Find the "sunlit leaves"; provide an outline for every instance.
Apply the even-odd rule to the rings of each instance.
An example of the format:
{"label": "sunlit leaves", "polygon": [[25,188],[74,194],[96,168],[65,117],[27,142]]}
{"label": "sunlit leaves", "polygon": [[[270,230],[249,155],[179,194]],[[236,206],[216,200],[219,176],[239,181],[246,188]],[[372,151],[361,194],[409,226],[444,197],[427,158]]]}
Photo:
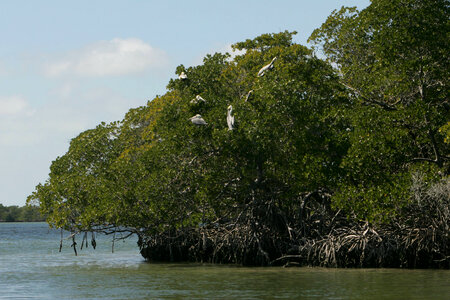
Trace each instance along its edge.
{"label": "sunlit leaves", "polygon": [[[68,152],[54,161],[48,181],[38,186],[29,199],[38,201],[51,224],[73,230],[89,230],[96,226],[114,226],[148,234],[183,228],[198,228],[207,224],[220,224],[237,217],[250,205],[276,203],[277,209],[286,214],[294,214],[301,206],[302,196],[319,192],[326,194],[336,208],[342,208],[348,213],[369,221],[387,221],[407,199],[411,170],[440,153],[438,166],[441,170],[445,157],[443,143],[448,131],[443,99],[443,80],[438,85],[436,74],[445,74],[445,70],[425,64],[419,73],[413,71],[408,58],[402,57],[402,53],[411,54],[386,44],[385,33],[410,32],[401,28],[405,20],[389,21],[389,13],[385,12],[377,19],[377,5],[391,5],[382,1],[374,1],[372,6],[362,12],[345,8],[333,14],[321,28],[312,35],[315,41],[321,44],[332,65],[316,57],[313,51],[292,41],[293,32],[267,34],[235,44],[233,48],[246,51],[233,58],[228,54],[207,55],[201,65],[192,67],[178,66],[176,74],[186,73],[187,79],[172,79],[168,85],[168,92],[150,101],[144,106],[129,110],[122,121],[98,126],[82,133],[72,140]],[[235,130],[228,130],[226,118],[228,105],[234,106]],[[188,119],[199,113],[208,125],[195,125]],[[273,60],[273,68],[258,77],[258,71]],[[417,92],[417,74],[425,79],[422,92]],[[395,36],[394,45],[402,45],[401,37]],[[392,7],[403,12],[395,1]],[[205,101],[191,101],[201,96]]]}
{"label": "sunlit leaves", "polygon": [[[449,148],[444,144],[445,128],[444,124],[448,122],[449,114],[448,92],[443,88],[448,84],[449,10],[448,1],[398,0],[393,1],[377,0],[360,12],[354,8],[343,8],[332,13],[321,27],[315,30],[310,39],[337,69],[341,75],[341,81],[353,98],[354,103],[346,114],[348,118],[348,138],[351,145],[341,164],[346,171],[346,179],[342,181],[341,193],[335,197],[336,203],[360,213],[360,216],[370,218],[384,211],[388,214],[409,196],[405,192],[410,181],[401,179],[410,174],[417,164],[435,164],[443,174],[449,171]],[[381,197],[379,191],[389,191],[390,197]]]}

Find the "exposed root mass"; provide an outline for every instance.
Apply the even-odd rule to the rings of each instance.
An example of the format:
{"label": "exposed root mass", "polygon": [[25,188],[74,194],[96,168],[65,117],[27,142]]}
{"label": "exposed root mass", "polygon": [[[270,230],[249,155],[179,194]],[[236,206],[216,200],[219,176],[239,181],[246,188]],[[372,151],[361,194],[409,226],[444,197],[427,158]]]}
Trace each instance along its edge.
{"label": "exposed root mass", "polygon": [[428,189],[423,188],[413,191],[416,198],[410,205],[403,209],[399,217],[387,224],[372,225],[367,222],[360,222],[344,217],[340,211],[333,211],[325,201],[314,200],[289,215],[276,208],[269,202],[262,203],[257,206],[246,206],[238,218],[187,229],[169,230],[159,234],[140,236],[139,244],[143,257],[150,261],[192,261],[216,263],[232,263],[246,265],[306,265],[336,267],[396,267],[419,268],[450,268],[450,215],[449,211],[450,197],[450,185],[447,180]]}

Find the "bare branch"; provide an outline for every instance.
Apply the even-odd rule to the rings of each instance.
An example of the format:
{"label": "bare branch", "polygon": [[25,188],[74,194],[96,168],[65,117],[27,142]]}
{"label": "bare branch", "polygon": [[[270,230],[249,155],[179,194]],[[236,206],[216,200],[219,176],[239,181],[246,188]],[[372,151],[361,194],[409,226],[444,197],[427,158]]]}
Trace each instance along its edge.
{"label": "bare branch", "polygon": [[[352,91],[356,94],[366,102],[370,104],[374,104],[379,106],[383,108],[384,109],[392,111],[397,110],[397,108],[393,107],[393,106],[380,101],[377,101],[369,98],[364,95],[358,90],[347,84],[343,83],[342,82],[343,85]],[[395,104],[399,103],[400,99],[399,99],[392,105],[397,105]]]}

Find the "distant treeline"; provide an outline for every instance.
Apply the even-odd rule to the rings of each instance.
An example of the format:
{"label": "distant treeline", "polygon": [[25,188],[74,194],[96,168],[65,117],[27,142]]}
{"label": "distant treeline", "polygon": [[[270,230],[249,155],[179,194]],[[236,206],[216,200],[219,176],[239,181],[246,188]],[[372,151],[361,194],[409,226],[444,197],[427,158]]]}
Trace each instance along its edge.
{"label": "distant treeline", "polygon": [[25,206],[21,207],[17,206],[4,206],[0,203],[0,222],[34,222],[45,221],[45,217],[39,212],[39,207],[33,206]]}

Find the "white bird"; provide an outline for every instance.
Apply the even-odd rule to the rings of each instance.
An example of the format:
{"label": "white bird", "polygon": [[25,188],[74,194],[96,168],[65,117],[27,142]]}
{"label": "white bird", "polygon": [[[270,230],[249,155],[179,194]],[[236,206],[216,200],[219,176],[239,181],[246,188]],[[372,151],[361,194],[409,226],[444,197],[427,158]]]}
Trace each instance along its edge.
{"label": "white bird", "polygon": [[181,72],[180,76],[179,74],[179,79],[182,80],[186,80],[187,78],[187,74],[186,76],[185,72]]}
{"label": "white bird", "polygon": [[253,90],[250,90],[247,94],[245,98],[245,102],[247,102],[248,101],[250,97],[253,92]]}
{"label": "white bird", "polygon": [[232,105],[228,106],[227,111],[227,120],[228,128],[229,130],[233,130],[234,128],[234,124],[235,120],[234,116],[230,115],[232,114],[232,106],[230,106]]}
{"label": "white bird", "polygon": [[206,103],[206,100],[199,95],[198,94],[195,98],[190,101],[191,104],[196,104],[200,102],[200,101]]}
{"label": "white bird", "polygon": [[274,63],[277,59],[277,57],[274,57],[271,62],[267,65],[266,65],[260,69],[257,75],[259,77],[260,77],[264,76],[266,71],[273,69],[273,65]]}
{"label": "white bird", "polygon": [[198,114],[188,119],[194,124],[197,125],[205,125],[209,124],[205,122],[205,121],[200,114]]}

